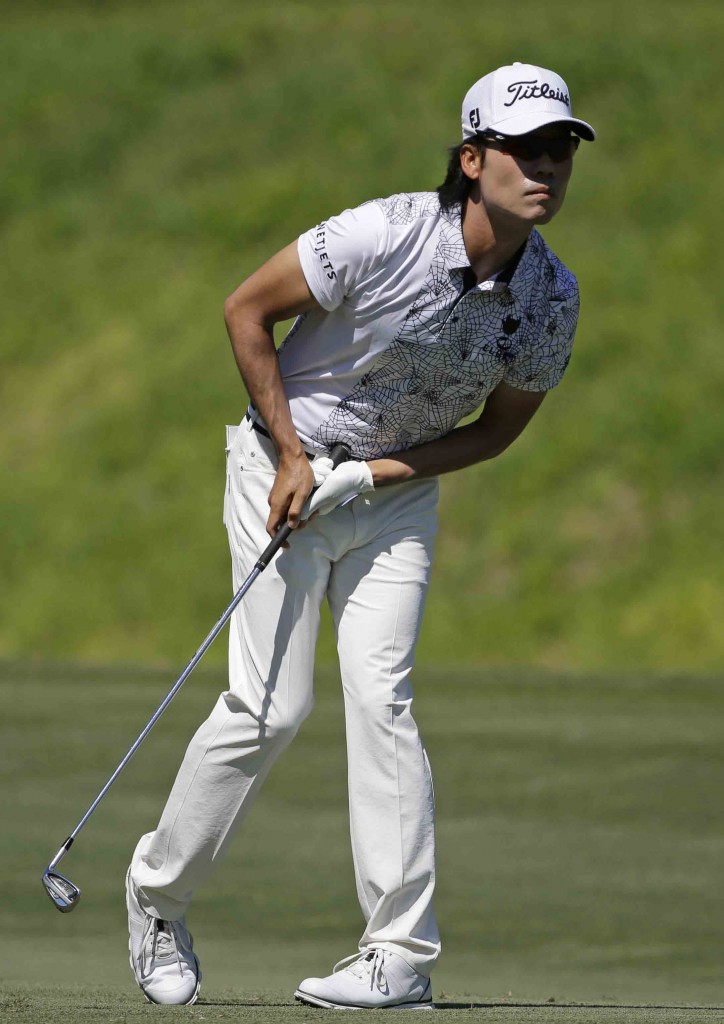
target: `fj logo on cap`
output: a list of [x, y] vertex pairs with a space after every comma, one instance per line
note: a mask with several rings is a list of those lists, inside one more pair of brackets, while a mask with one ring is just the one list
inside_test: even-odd
[[544, 82], [539, 84], [537, 80], [510, 83], [507, 88], [507, 92], [512, 95], [512, 99], [504, 103], [505, 107], [510, 107], [519, 100], [544, 98], [562, 102], [570, 109], [570, 100], [568, 94]]
[[471, 110], [469, 115], [470, 121], [472, 128], [476, 130], [480, 127], [481, 121], [480, 115], [479, 108], [476, 107]]

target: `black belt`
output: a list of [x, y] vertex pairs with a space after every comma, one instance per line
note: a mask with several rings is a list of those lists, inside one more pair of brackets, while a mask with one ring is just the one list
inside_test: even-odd
[[[273, 442], [273, 438], [267, 429], [256, 420], [252, 419], [251, 413], [247, 411], [245, 418], [251, 422], [252, 429]], [[303, 450], [309, 460], [313, 460], [316, 456], [305, 449]]]

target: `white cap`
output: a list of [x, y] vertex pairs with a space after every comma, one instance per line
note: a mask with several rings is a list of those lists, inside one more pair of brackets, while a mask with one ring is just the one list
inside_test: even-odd
[[593, 142], [596, 133], [590, 124], [572, 116], [569, 92], [564, 80], [554, 72], [532, 65], [517, 62], [493, 71], [476, 82], [466, 94], [462, 108], [462, 120], [463, 140], [489, 129], [508, 135], [521, 135], [547, 125], [562, 122], [570, 124], [573, 131], [584, 139]]

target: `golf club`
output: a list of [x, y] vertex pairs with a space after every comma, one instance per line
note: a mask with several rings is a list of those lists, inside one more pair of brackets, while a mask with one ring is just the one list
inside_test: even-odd
[[[255, 580], [267, 566], [275, 554], [288, 538], [292, 530], [286, 523], [277, 533], [255, 563], [254, 568], [234, 596], [232, 600], [175, 683], [75, 828], [64, 842], [43, 873], [42, 881], [48, 895], [59, 911], [67, 913], [76, 908], [81, 896], [81, 889], [66, 877], [55, 870], [96, 808], [187, 679], [228, 620]], [[338, 444], [331, 450], [330, 457], [334, 468], [349, 459], [350, 451], [344, 444]]]

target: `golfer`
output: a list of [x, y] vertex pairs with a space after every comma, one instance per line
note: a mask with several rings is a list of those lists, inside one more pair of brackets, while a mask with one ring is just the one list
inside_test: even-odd
[[[233, 351], [252, 404], [239, 428], [227, 428], [227, 477], [224, 510], [236, 589], [249, 574], [259, 554], [282, 524], [300, 527], [234, 613], [230, 626], [229, 686], [192, 740], [159, 823], [136, 847], [127, 878], [131, 964], [140, 989], [154, 1003], [189, 1004], [198, 998], [201, 973], [184, 917], [193, 895], [222, 857], [273, 764], [312, 709], [313, 662], [322, 600], [327, 597], [336, 633], [345, 703], [351, 837], [358, 898], [366, 925], [356, 952], [340, 961], [329, 975], [302, 980], [295, 994], [303, 1003], [330, 1008], [431, 1008], [431, 973], [441, 949], [433, 905], [435, 878], [433, 791], [429, 763], [412, 714], [411, 673], [432, 564], [439, 475], [499, 456], [521, 433], [568, 365], [579, 310], [576, 279], [547, 246], [536, 228], [549, 222], [563, 205], [579, 139], [594, 140], [592, 126], [573, 117], [566, 83], [551, 70], [515, 63], [489, 73], [470, 88], [462, 107], [463, 142], [452, 151], [446, 179], [437, 191], [394, 195], [329, 217], [271, 258], [233, 293], [224, 307]], [[275, 322], [297, 319], [277, 353], [272, 335]], [[333, 469], [328, 452], [342, 442], [352, 458]], [[477, 419], [459, 428], [458, 422], [482, 407]]]

